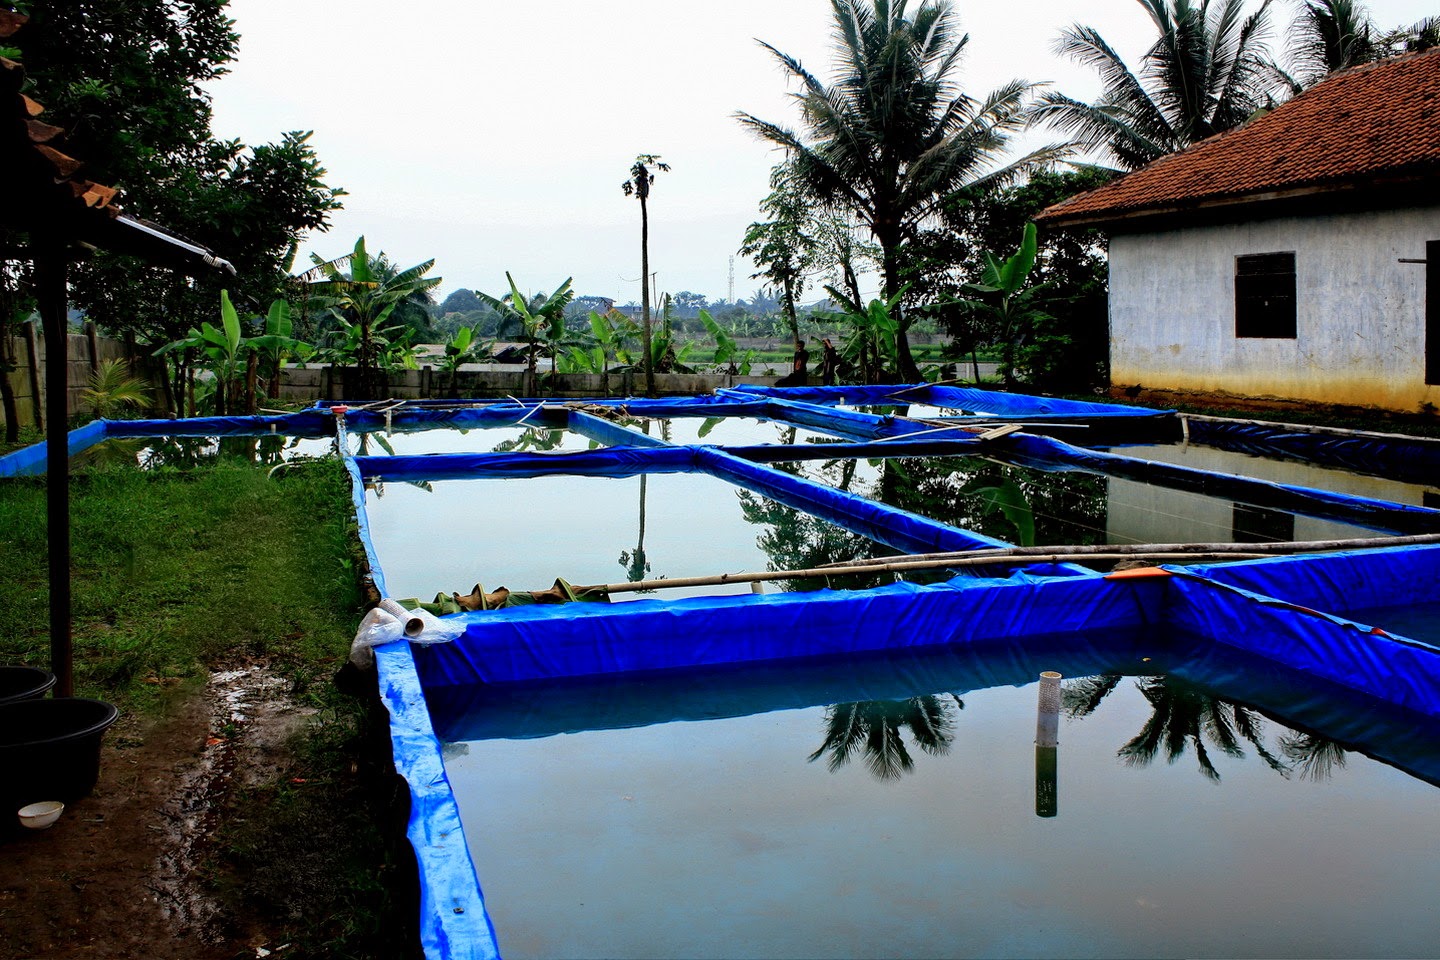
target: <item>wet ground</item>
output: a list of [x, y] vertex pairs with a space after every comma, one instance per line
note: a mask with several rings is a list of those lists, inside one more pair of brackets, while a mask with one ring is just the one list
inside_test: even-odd
[[0, 957], [196, 958], [258, 956], [257, 948], [284, 957], [283, 946], [247, 936], [247, 919], [224, 909], [206, 883], [205, 863], [219, 811], [234, 788], [271, 774], [289, 736], [306, 723], [307, 713], [288, 698], [289, 684], [257, 661], [216, 672], [202, 690], [187, 694], [162, 722], [124, 718], [105, 736], [99, 782], [90, 796], [70, 805], [53, 828], [0, 838]]

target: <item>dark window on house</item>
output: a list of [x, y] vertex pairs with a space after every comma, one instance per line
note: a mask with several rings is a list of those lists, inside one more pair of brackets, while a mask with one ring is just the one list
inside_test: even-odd
[[1422, 505], [1427, 508], [1436, 509], [1440, 509], [1440, 492], [1430, 491], [1428, 490], [1423, 492], [1422, 501]]
[[1235, 277], [1235, 334], [1237, 338], [1296, 338], [1295, 253], [1287, 252], [1236, 256]]
[[1425, 380], [1426, 385], [1440, 385], [1440, 240], [1426, 242], [1425, 284], [1426, 373]]
[[1238, 504], [1233, 504], [1232, 523], [1232, 541], [1243, 543], [1274, 542], [1293, 542], [1295, 538], [1295, 515], [1267, 508]]

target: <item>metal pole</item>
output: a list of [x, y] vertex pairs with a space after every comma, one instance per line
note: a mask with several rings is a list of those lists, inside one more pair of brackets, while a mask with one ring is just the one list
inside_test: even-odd
[[63, 242], [53, 237], [36, 240], [35, 281], [46, 345], [47, 501], [47, 536], [49, 567], [49, 606], [51, 642], [51, 670], [57, 677], [53, 695], [66, 698], [74, 695], [71, 602], [68, 424], [67, 250]]

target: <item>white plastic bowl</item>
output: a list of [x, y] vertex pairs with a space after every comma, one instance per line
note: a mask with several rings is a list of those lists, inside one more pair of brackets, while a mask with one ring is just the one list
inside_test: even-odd
[[30, 829], [46, 829], [55, 823], [63, 812], [65, 805], [59, 801], [42, 801], [22, 807], [18, 812], [20, 823]]

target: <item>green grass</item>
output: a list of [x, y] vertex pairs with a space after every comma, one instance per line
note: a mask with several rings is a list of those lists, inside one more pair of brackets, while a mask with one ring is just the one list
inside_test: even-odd
[[[180, 694], [196, 689], [211, 669], [259, 656], [292, 681], [291, 696], [316, 711], [313, 724], [259, 784], [237, 787], [219, 802], [219, 828], [203, 873], [236, 924], [237, 941], [258, 934], [272, 946], [290, 941], [295, 956], [392, 957], [414, 953], [413, 909], [395, 875], [405, 871], [404, 838], [380, 825], [395, 814], [397, 794], [382, 708], [373, 700], [342, 694], [331, 680], [346, 658], [360, 610], [348, 476], [337, 461], [307, 461], [270, 479], [266, 469], [236, 459], [185, 472], [102, 466], [75, 475], [72, 490], [72, 569], [76, 693], [110, 700], [127, 712], [162, 717]], [[0, 562], [10, 590], [0, 610], [0, 662], [48, 666], [48, 601], [44, 479], [0, 481]]]
[[[349, 545], [351, 523], [345, 475], [337, 463], [314, 462], [270, 480], [263, 469], [237, 462], [224, 462], [210, 469], [185, 473], [105, 466], [72, 479], [72, 590], [77, 694], [109, 698], [127, 708], [150, 712], [164, 703], [160, 691], [176, 682], [201, 678], [211, 666], [242, 657], [265, 656], [294, 677], [302, 689], [343, 662], [360, 606]], [[12, 480], [0, 485], [0, 567], [8, 571], [8, 601], [0, 607], [0, 659], [43, 665], [48, 658], [48, 590], [46, 560], [45, 485], [43, 480]]]

